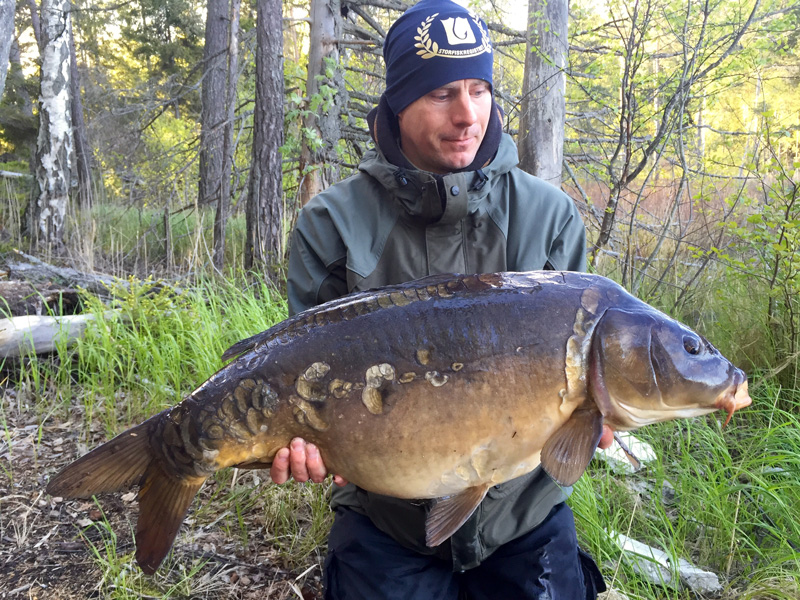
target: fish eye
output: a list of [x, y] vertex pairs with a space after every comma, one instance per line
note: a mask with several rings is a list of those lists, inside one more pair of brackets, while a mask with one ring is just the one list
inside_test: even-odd
[[700, 339], [694, 336], [687, 335], [683, 337], [683, 345], [688, 354], [695, 355], [699, 354], [702, 347], [702, 343]]

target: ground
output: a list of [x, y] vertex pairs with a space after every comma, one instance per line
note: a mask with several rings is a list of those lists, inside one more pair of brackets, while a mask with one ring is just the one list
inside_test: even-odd
[[[138, 510], [134, 493], [104, 495], [96, 505], [93, 501], [54, 499], [44, 492], [49, 477], [86, 450], [83, 415], [72, 412], [68, 421], [49, 417], [40, 425], [42, 418], [25, 409], [18, 390], [0, 388], [0, 597], [56, 600], [92, 598], [162, 598], [169, 592], [173, 598], [265, 599], [300, 598], [307, 600], [321, 598], [320, 551], [287, 565], [284, 551], [265, 533], [263, 512], [256, 500], [241, 514], [233, 516], [217, 481], [205, 486], [192, 508], [170, 556], [151, 579], [141, 573], [130, 558], [134, 548], [131, 534]], [[229, 526], [232, 519], [252, 534], [243, 536]], [[91, 437], [102, 442], [103, 434], [99, 427], [91, 427]], [[203, 523], [197, 515], [202, 506]], [[259, 477], [251, 472], [247, 477]]]

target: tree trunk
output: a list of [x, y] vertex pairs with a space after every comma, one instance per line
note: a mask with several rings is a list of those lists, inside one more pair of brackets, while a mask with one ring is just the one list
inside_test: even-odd
[[31, 24], [35, 40], [40, 51], [42, 54], [44, 45], [41, 21], [39, 15], [39, 10], [35, 0], [27, 0], [31, 15]]
[[523, 81], [523, 97], [521, 104], [519, 148], [521, 168], [557, 186], [561, 183], [565, 114], [565, 69], [568, 51], [567, 25], [568, 15], [568, 0], [529, 0], [528, 19], [528, 38]]
[[267, 267], [267, 276], [277, 282], [276, 273], [268, 268], [279, 264], [283, 257], [283, 222], [282, 165], [279, 149], [283, 140], [283, 102], [284, 90], [283, 65], [282, 2], [278, 0], [257, 0], [257, 20], [256, 83], [253, 146], [253, 155], [246, 218], [247, 236], [245, 254], [245, 268]]
[[70, 59], [69, 42], [71, 27], [68, 0], [42, 0], [42, 39], [43, 45], [39, 109], [40, 122], [36, 155], [36, 174], [39, 190], [38, 196], [33, 202], [30, 227], [32, 246], [49, 252], [63, 244], [64, 225], [72, 170], [73, 148], [70, 89]]
[[86, 211], [91, 210], [93, 193], [92, 182], [92, 155], [88, 140], [87, 130], [85, 122], [82, 102], [80, 77], [78, 69], [74, 39], [74, 35], [70, 32], [69, 40], [70, 48], [71, 117], [73, 126], [75, 150], [75, 165], [77, 173], [79, 206]]
[[229, 0], [208, 0], [204, 53], [204, 68], [201, 95], [201, 145], [199, 163], [198, 201], [201, 206], [217, 202], [220, 197], [220, 188], [222, 177], [226, 94], [227, 68], [226, 52], [228, 45]]
[[[338, 40], [341, 33], [341, 16], [339, 0], [311, 0], [310, 11], [311, 22], [309, 44], [307, 88], [306, 93], [309, 111], [304, 118], [304, 125], [307, 130], [315, 132], [318, 141], [305, 137], [301, 152], [300, 169], [303, 174], [300, 189], [300, 201], [303, 206], [315, 195], [339, 178], [336, 150], [336, 145], [341, 136], [340, 125], [340, 115], [344, 100], [343, 78], [339, 66]], [[317, 148], [315, 142], [323, 144]]]
[[216, 268], [222, 270], [224, 263], [226, 225], [230, 211], [231, 199], [231, 179], [234, 151], [234, 124], [238, 70], [239, 21], [241, 0], [231, 0], [229, 22], [229, 39], [227, 47], [227, 59], [226, 112], [223, 130], [223, 161], [220, 182], [220, 191], [214, 227], [214, 263]]
[[11, 46], [14, 39], [14, 18], [16, 6], [16, 0], [0, 0], [0, 101], [2, 98], [8, 69]]

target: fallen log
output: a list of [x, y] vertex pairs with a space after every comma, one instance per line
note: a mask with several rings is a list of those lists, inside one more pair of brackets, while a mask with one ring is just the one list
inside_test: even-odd
[[80, 315], [50, 316], [41, 316], [31, 315], [0, 319], [0, 358], [17, 358], [32, 353], [41, 354], [54, 351], [60, 343], [65, 343], [69, 346], [82, 337], [89, 322], [95, 318], [95, 314], [78, 314]]
[[22, 280], [32, 282], [54, 282], [72, 288], [83, 288], [96, 295], [103, 297], [109, 297], [109, 287], [113, 284], [127, 286], [127, 281], [107, 275], [88, 273], [69, 267], [59, 267], [45, 262], [35, 257], [15, 249], [5, 257], [4, 261], [8, 279], [13, 280]]

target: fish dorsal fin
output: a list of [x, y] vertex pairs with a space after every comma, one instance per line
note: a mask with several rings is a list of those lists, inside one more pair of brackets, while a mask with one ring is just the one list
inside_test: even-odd
[[584, 406], [575, 410], [570, 417], [546, 442], [541, 453], [541, 465], [550, 476], [559, 484], [565, 486], [571, 486], [578, 480], [585, 470], [594, 454], [602, 434], [603, 418], [596, 406]]
[[466, 521], [472, 514], [484, 498], [490, 486], [488, 483], [471, 487], [456, 495], [438, 499], [429, 514], [426, 523], [426, 544], [430, 547], [438, 546], [455, 533]]
[[303, 336], [322, 324], [344, 321], [392, 306], [401, 307], [413, 302], [478, 293], [494, 288], [502, 288], [504, 279], [500, 274], [465, 275], [453, 273], [433, 275], [410, 282], [353, 293], [308, 309], [289, 318], [260, 333], [235, 343], [223, 353], [222, 360], [226, 361], [243, 354], [276, 343], [280, 339], [288, 340]]

